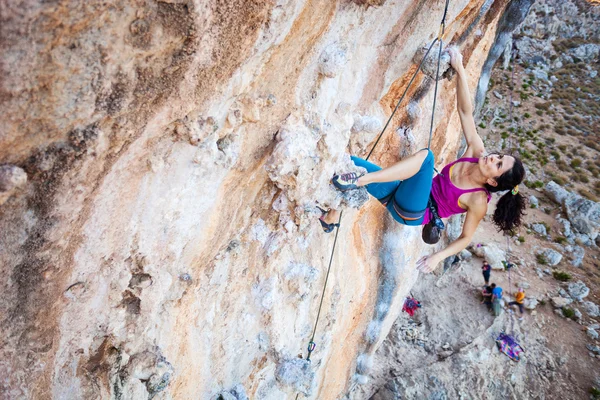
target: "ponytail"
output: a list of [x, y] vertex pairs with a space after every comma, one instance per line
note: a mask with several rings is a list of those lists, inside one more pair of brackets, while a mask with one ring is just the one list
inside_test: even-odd
[[500, 231], [507, 233], [511, 232], [516, 228], [521, 225], [527, 203], [525, 197], [519, 193], [518, 186], [523, 180], [525, 176], [525, 170], [520, 159], [514, 156], [515, 162], [512, 168], [496, 179], [497, 185], [493, 186], [486, 184], [485, 187], [490, 192], [509, 191], [500, 198], [497, 204], [493, 217], [493, 221]]
[[518, 193], [513, 195], [510, 190], [500, 198], [497, 204], [493, 217], [493, 221], [500, 231], [504, 231], [506, 233], [512, 232], [517, 227], [521, 225], [525, 210], [527, 203], [525, 197]]

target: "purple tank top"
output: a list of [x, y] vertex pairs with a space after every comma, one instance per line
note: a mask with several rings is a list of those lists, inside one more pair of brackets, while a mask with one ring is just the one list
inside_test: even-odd
[[[484, 188], [462, 189], [455, 186], [451, 181], [451, 169], [456, 163], [463, 162], [467, 162], [474, 163], [478, 162], [478, 158], [461, 158], [447, 165], [442, 169], [441, 173], [435, 176], [432, 183], [431, 195], [437, 204], [439, 217], [445, 218], [458, 214], [466, 212], [459, 204], [459, 199], [462, 194], [480, 191], [485, 191], [487, 195], [488, 204], [492, 195]], [[428, 208], [422, 224], [427, 224], [431, 219], [431, 213]]]

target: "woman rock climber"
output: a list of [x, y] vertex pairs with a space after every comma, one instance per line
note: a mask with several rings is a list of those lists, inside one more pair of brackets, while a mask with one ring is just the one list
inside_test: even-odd
[[[424, 149], [385, 169], [357, 157], [352, 157], [354, 164], [366, 169], [367, 173], [363, 175], [348, 173], [334, 176], [332, 182], [339, 190], [344, 191], [365, 186], [368, 192], [383, 203], [396, 221], [409, 226], [425, 225], [426, 229], [439, 224], [439, 219], [466, 212], [466, 217], [460, 237], [445, 248], [431, 255], [422, 257], [416, 264], [421, 271], [432, 272], [440, 261], [463, 250], [471, 241], [478, 225], [486, 214], [492, 192], [511, 190], [500, 198], [493, 216], [493, 223], [501, 230], [508, 232], [520, 225], [526, 203], [524, 197], [518, 193], [518, 186], [524, 179], [525, 171], [522, 163], [518, 158], [508, 155], [486, 153], [483, 142], [476, 129], [462, 56], [457, 49], [449, 49], [452, 67], [457, 71], [457, 107], [467, 146], [463, 157], [445, 166], [439, 175], [433, 178], [434, 166], [434, 156], [430, 149]], [[320, 219], [324, 231], [331, 232], [339, 219], [339, 210], [330, 210], [324, 213]], [[429, 243], [435, 243], [439, 237], [429, 240], [424, 228], [424, 239]], [[427, 207], [430, 195], [434, 207]]]

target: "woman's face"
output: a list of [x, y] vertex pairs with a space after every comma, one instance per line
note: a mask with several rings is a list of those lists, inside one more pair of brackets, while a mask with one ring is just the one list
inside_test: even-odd
[[497, 178], [514, 167], [515, 159], [513, 156], [498, 154], [490, 154], [479, 158], [479, 164], [480, 168], [484, 176], [488, 178]]

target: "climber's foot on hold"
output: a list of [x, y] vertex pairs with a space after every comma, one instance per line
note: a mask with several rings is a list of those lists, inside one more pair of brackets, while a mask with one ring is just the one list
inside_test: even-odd
[[358, 180], [362, 175], [352, 172], [348, 173], [339, 175], [334, 175], [332, 179], [332, 183], [335, 187], [341, 191], [345, 191], [358, 188]]
[[339, 223], [329, 223], [324, 220], [329, 212], [327, 209], [327, 211], [317, 206], [317, 207], [321, 212], [322, 214], [320, 218], [319, 216], [319, 221], [325, 233], [329, 233], [333, 231], [335, 227], [339, 227]]

